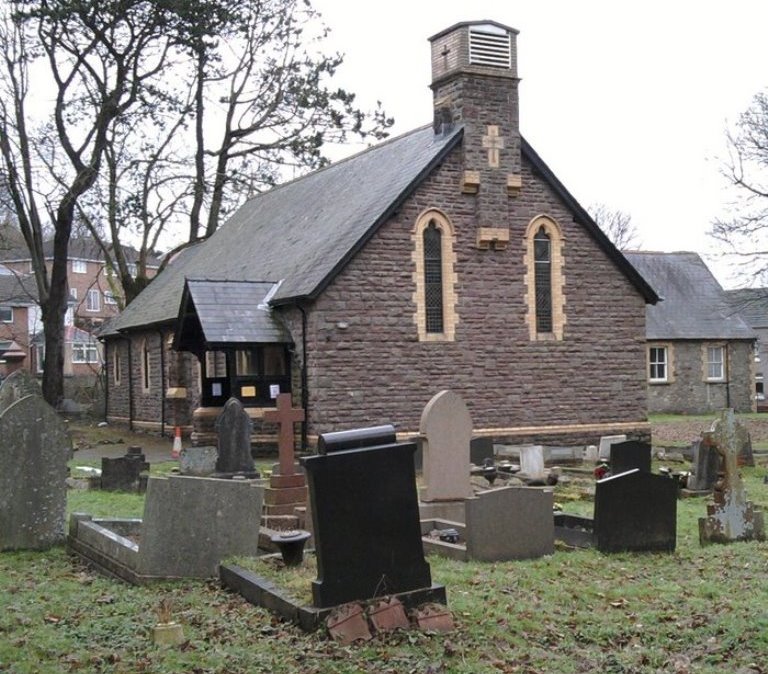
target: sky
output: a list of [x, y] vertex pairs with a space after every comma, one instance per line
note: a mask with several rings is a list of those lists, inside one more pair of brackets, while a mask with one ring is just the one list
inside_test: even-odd
[[[473, 3], [450, 0], [391, 0], [382, 3], [363, 0], [311, 0], [331, 31], [326, 46], [346, 55], [335, 82], [357, 94], [360, 107], [373, 107], [378, 99], [395, 121], [392, 136], [431, 122], [429, 37], [459, 21], [490, 19], [517, 29], [521, 132], [584, 208], [596, 203], [631, 215], [643, 250], [699, 252], [724, 287], [745, 285], [708, 231], [714, 218], [728, 213], [732, 197], [720, 172], [726, 153], [725, 134], [758, 91], [768, 88], [767, 0], [734, 0], [727, 2], [676, 0], [614, 1], [600, 0], [477, 0]], [[344, 149], [347, 154], [362, 147]]]

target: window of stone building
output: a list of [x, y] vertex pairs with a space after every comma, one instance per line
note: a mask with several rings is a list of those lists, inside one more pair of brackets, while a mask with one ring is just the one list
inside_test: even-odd
[[146, 338], [141, 343], [141, 348], [140, 352], [141, 358], [141, 373], [142, 387], [145, 392], [150, 390], [151, 379], [150, 364], [150, 347]]
[[113, 377], [115, 385], [120, 385], [122, 378], [122, 369], [121, 350], [116, 344], [113, 350]]
[[709, 381], [721, 381], [725, 380], [725, 347], [721, 345], [715, 346], [706, 346], [706, 379]]
[[0, 322], [9, 323], [13, 323], [13, 308], [9, 306], [0, 306]]
[[415, 320], [420, 341], [453, 341], [458, 320], [455, 310], [456, 301], [455, 290], [456, 276], [454, 271], [455, 257], [453, 250], [454, 233], [452, 225], [446, 216], [437, 210], [430, 210], [419, 216], [413, 231], [414, 250], [412, 256], [415, 266], [414, 277], [415, 287], [414, 299], [416, 307]]
[[564, 336], [564, 327], [566, 322], [565, 307], [563, 265], [563, 238], [559, 225], [552, 219], [546, 216], [538, 216], [529, 223], [525, 237], [526, 299], [527, 307], [526, 320], [531, 340], [562, 340]]
[[649, 382], [668, 382], [668, 356], [667, 347], [663, 346], [653, 346], [648, 349]]
[[83, 274], [87, 273], [87, 263], [85, 260], [73, 259], [72, 262], [72, 272], [74, 273]]

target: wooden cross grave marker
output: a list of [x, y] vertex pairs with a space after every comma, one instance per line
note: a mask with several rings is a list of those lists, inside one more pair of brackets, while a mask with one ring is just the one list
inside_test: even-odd
[[488, 150], [488, 163], [490, 167], [498, 168], [500, 161], [500, 150], [505, 147], [505, 138], [499, 135], [499, 127], [496, 125], [489, 125], [487, 128], [487, 135], [482, 137], [482, 147]]
[[291, 393], [280, 393], [277, 398], [277, 410], [267, 410], [264, 414], [264, 421], [279, 424], [278, 443], [280, 474], [286, 476], [294, 474], [294, 424], [305, 420], [304, 410], [300, 408], [292, 408]]

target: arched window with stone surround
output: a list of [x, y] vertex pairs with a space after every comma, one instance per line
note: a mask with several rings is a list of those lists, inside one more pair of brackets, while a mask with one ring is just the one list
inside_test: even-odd
[[419, 341], [454, 341], [457, 319], [455, 308], [456, 301], [455, 292], [456, 275], [454, 271], [455, 257], [453, 250], [454, 230], [446, 215], [435, 209], [428, 209], [417, 219], [412, 236], [414, 246], [412, 256], [415, 268], [413, 276], [415, 285], [414, 302], [416, 309], [414, 320], [417, 326]]
[[525, 237], [526, 294], [527, 304], [526, 322], [528, 326], [531, 340], [563, 340], [566, 320], [564, 288], [563, 255], [564, 240], [559, 225], [550, 217], [542, 215], [535, 218], [529, 223]]

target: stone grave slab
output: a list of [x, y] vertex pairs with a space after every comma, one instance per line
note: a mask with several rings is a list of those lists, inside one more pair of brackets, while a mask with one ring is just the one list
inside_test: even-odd
[[694, 492], [711, 491], [714, 487], [721, 464], [721, 458], [714, 444], [711, 432], [705, 432], [700, 439], [692, 444], [693, 457], [691, 474], [688, 479], [687, 489]]
[[219, 562], [229, 556], [256, 556], [258, 549], [260, 516], [262, 503], [262, 488], [254, 481], [172, 475], [168, 477], [149, 477], [143, 520], [94, 519], [87, 515], [75, 514], [71, 517], [68, 544], [71, 550], [99, 568], [111, 574], [137, 584], [165, 578], [209, 578], [217, 575]]
[[614, 443], [610, 446], [610, 470], [613, 475], [617, 475], [636, 468], [641, 471], [647, 473], [651, 473], [651, 448], [650, 444], [633, 440]]
[[424, 485], [421, 495], [422, 501], [446, 501], [462, 499], [472, 495], [470, 476], [470, 443], [472, 432], [472, 421], [467, 407], [463, 399], [454, 392], [446, 390], [435, 395], [424, 408], [420, 422], [420, 435], [422, 440]]
[[102, 457], [101, 462], [102, 471], [100, 485], [101, 489], [107, 491], [125, 491], [141, 493], [146, 492], [147, 474], [150, 469], [150, 465], [140, 447], [130, 446], [124, 456], [115, 458]]
[[254, 473], [255, 465], [251, 452], [251, 436], [253, 423], [241, 402], [235, 398], [230, 398], [217, 418], [215, 424], [218, 440], [218, 456], [216, 466], [216, 472], [221, 474]]
[[214, 446], [193, 446], [182, 448], [180, 452], [180, 474], [185, 475], [196, 476], [200, 477], [211, 476], [216, 470], [216, 466], [218, 459], [218, 449]]
[[754, 506], [747, 498], [746, 492], [739, 470], [739, 460], [747, 433], [745, 428], [735, 416], [733, 409], [727, 409], [713, 424], [711, 430], [711, 438], [722, 461], [722, 478], [715, 488], [714, 501], [707, 506], [707, 518], [699, 518], [699, 538], [702, 545], [710, 543], [727, 543], [735, 541], [756, 540], [765, 540], [764, 516], [762, 511]]
[[414, 465], [415, 443], [403, 443], [378, 447], [347, 450], [308, 457], [302, 460], [308, 479], [319, 578], [313, 582], [313, 605], [320, 608], [432, 587], [430, 568], [425, 560], [422, 546]]
[[[547, 488], [503, 487], [480, 492], [465, 501], [466, 508], [464, 522], [459, 522], [440, 519], [421, 520], [425, 551], [460, 560], [501, 561], [537, 558], [554, 552], [553, 491]], [[447, 531], [453, 529], [458, 533], [459, 541], [453, 542], [426, 535], [433, 531]]]
[[544, 447], [540, 445], [532, 445], [528, 446], [524, 446], [520, 448], [520, 472], [535, 480], [543, 479], [545, 475], [544, 452]]
[[30, 395], [10, 404], [0, 415], [0, 550], [34, 549], [39, 550], [46, 549], [64, 540], [65, 529], [67, 464], [72, 452], [71, 440], [65, 424], [52, 407], [38, 395]]
[[15, 402], [27, 396], [32, 395], [37, 396], [42, 398], [42, 389], [37, 379], [28, 370], [16, 370], [10, 374], [5, 378], [0, 386], [0, 412], [2, 412]]
[[598, 450], [598, 460], [609, 462], [610, 458], [610, 446], [615, 443], [624, 442], [628, 439], [625, 434], [619, 435], [603, 436], [600, 438]]

